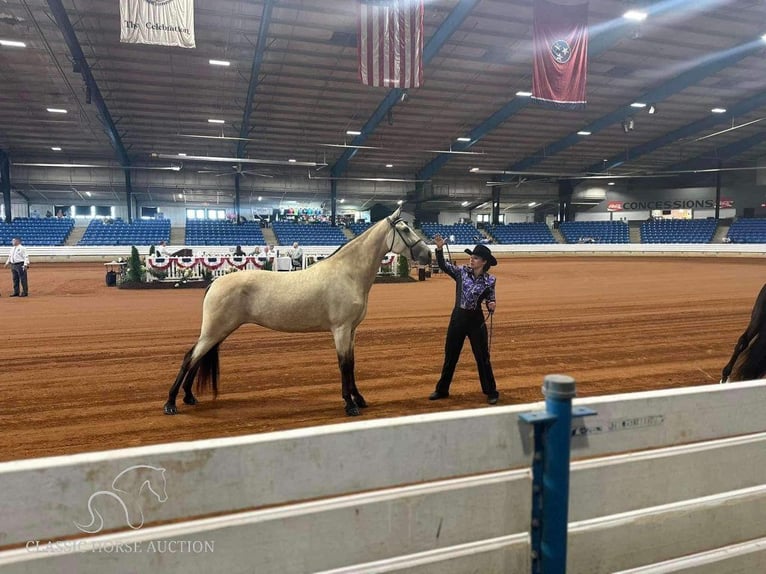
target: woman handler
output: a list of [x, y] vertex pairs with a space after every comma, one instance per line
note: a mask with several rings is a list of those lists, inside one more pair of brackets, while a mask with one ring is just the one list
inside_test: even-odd
[[484, 301], [490, 314], [494, 312], [496, 304], [495, 297], [496, 278], [487, 273], [490, 267], [496, 265], [497, 261], [487, 246], [479, 244], [472, 250], [464, 250], [471, 256], [469, 265], [458, 267], [445, 261], [443, 253], [444, 238], [437, 234], [434, 238], [436, 246], [436, 254], [439, 267], [456, 281], [456, 298], [446, 336], [445, 355], [441, 377], [429, 399], [434, 400], [447, 398], [455, 369], [466, 337], [470, 340], [472, 349], [477, 365], [482, 391], [487, 395], [489, 404], [496, 404], [499, 396], [496, 386], [489, 355], [487, 330], [481, 305]]

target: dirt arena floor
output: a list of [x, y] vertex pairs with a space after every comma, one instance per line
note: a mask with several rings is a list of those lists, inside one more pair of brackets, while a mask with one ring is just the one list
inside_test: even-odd
[[[178, 416], [164, 416], [162, 407], [183, 355], [197, 339], [203, 290], [120, 290], [104, 286], [104, 270], [101, 264], [37, 264], [30, 269], [30, 298], [10, 298], [10, 271], [0, 274], [0, 461], [251, 433], [350, 421], [344, 414], [336, 357], [330, 333], [292, 335], [245, 325], [221, 346], [221, 393], [216, 401], [206, 394], [195, 408], [180, 404]], [[565, 373], [577, 378], [579, 396], [717, 383], [720, 373], [748, 319], [753, 302], [766, 277], [766, 262], [757, 258], [566, 258], [504, 259], [498, 268], [498, 309], [494, 319], [492, 359], [503, 405], [541, 400], [541, 380], [546, 373]], [[468, 342], [465, 346], [448, 401], [428, 402], [441, 368], [445, 332], [454, 297], [454, 282], [442, 274], [423, 282], [373, 286], [368, 315], [357, 332], [356, 361], [358, 386], [371, 405], [358, 420], [467, 408], [488, 408], [481, 392]]]

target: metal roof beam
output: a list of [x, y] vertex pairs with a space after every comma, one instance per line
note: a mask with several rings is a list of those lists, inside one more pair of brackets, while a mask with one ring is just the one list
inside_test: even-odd
[[[239, 136], [241, 138], [248, 138], [250, 131], [250, 117], [252, 113], [255, 92], [259, 82], [260, 70], [265, 53], [268, 30], [271, 20], [272, 11], [274, 4], [274, 0], [265, 0], [262, 15], [260, 21], [259, 30], [251, 69], [251, 73]], [[240, 141], [237, 147], [237, 157], [243, 157], [247, 141]]]
[[[511, 117], [530, 104], [530, 98], [516, 96], [482, 122], [467, 133], [464, 137], [470, 137], [470, 142], [456, 142], [452, 143], [452, 149], [458, 151], [466, 151], [495, 129], [504, 123]], [[621, 40], [625, 38], [628, 31], [635, 25], [618, 20], [614, 25], [595, 35], [589, 43], [588, 52], [589, 59], [597, 56], [612, 48]], [[417, 172], [416, 179], [430, 179], [448, 162], [452, 159], [454, 155], [445, 153], [437, 156]]]
[[[477, 4], [480, 0], [461, 0], [432, 36], [425, 45], [423, 55], [423, 66], [427, 65], [439, 51]], [[400, 100], [404, 90], [397, 88], [390, 90], [374, 112], [361, 129], [361, 133], [352, 140], [351, 145], [358, 146], [364, 143], [393, 108]], [[359, 148], [349, 148], [342, 154], [331, 168], [331, 172], [334, 177], [341, 177], [347, 170], [349, 161], [357, 154]]]
[[651, 153], [665, 146], [703, 131], [730, 120], [734, 117], [744, 115], [766, 105], [766, 92], [761, 92], [728, 108], [726, 114], [711, 114], [700, 120], [688, 124], [652, 140], [629, 149], [626, 152], [610, 157], [605, 164], [601, 162], [595, 163], [584, 170], [588, 173], [605, 171], [622, 165], [641, 156]]
[[760, 144], [766, 141], [766, 131], [761, 130], [756, 133], [741, 140], [730, 143], [716, 150], [716, 157], [712, 158], [706, 154], [678, 162], [664, 169], [663, 171], [689, 170], [700, 169], [708, 169], [712, 167], [718, 167], [718, 162], [736, 157], [755, 146]]
[[[632, 31], [636, 29], [636, 23], [620, 18], [591, 27], [588, 50], [588, 58], [591, 59], [613, 48], [621, 41], [629, 37]], [[468, 132], [466, 136], [472, 139], [468, 142], [455, 142], [451, 149], [460, 151], [469, 149], [489, 133], [498, 127], [529, 104], [531, 99], [524, 97], [515, 97], [480, 124]], [[666, 18], [682, 15], [688, 6], [675, 0], [665, 0], [654, 4], [651, 8], [651, 17], [662, 16]], [[437, 156], [422, 168], [416, 175], [416, 179], [429, 179], [453, 158], [451, 154], [442, 154]], [[708, 4], [717, 5], [717, 0], [704, 0], [699, 2], [696, 8], [701, 9]]]
[[124, 167], [130, 166], [129, 158], [118, 131], [100, 91], [69, 18], [60, 0], [46, 0], [50, 8], [75, 64], [79, 65], [80, 72], [91, 94], [91, 99], [96, 106], [105, 126], [107, 135], [120, 163]]
[[[610, 113], [578, 129], [596, 133], [635, 114], [635, 109], [629, 104], [636, 102], [657, 103], [736, 63], [763, 48], [763, 42], [758, 39], [717, 54], [712, 58], [678, 75], [668, 82], [641, 95], [635, 99]], [[589, 136], [581, 136], [574, 132], [559, 140], [538, 150], [525, 159], [510, 166], [508, 170], [525, 170], [540, 163], [546, 159], [569, 148]]]

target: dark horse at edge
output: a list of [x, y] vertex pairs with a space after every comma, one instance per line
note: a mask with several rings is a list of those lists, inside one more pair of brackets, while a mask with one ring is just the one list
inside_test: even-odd
[[722, 370], [721, 383], [751, 380], [756, 380], [762, 378], [766, 375], [766, 285], [764, 285], [756, 299], [751, 315], [751, 320], [743, 334], [739, 337], [730, 360]]

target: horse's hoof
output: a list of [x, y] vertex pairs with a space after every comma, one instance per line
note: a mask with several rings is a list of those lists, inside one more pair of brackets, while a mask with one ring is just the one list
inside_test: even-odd
[[164, 406], [164, 413], [167, 415], [173, 415], [177, 414], [177, 408], [175, 404], [176, 403], [167, 402]]
[[183, 399], [184, 404], [190, 405], [194, 405], [198, 404], [198, 402], [196, 398], [193, 394], [188, 394], [190, 395], [185, 395]]
[[354, 398], [354, 400], [358, 408], [366, 408], [369, 406], [368, 405], [365, 399], [360, 395], [359, 395]]
[[345, 410], [347, 415], [350, 416], [360, 416], [360, 412], [356, 405], [352, 405], [350, 406], [346, 406]]

